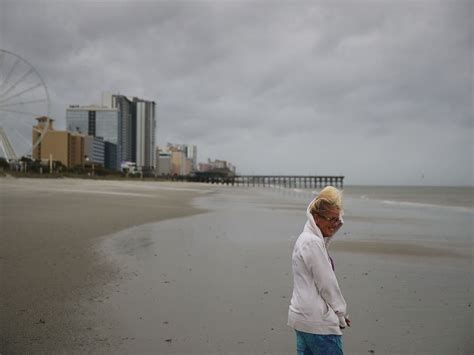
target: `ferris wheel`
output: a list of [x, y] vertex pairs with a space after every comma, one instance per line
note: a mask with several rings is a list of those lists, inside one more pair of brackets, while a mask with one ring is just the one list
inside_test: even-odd
[[[9, 161], [19, 159], [24, 156], [30, 156], [34, 148], [40, 143], [47, 131], [49, 125], [50, 103], [49, 94], [46, 85], [37, 70], [27, 61], [18, 55], [0, 48], [0, 154]], [[38, 117], [47, 117], [46, 122], [41, 126], [37, 126]], [[33, 130], [37, 131], [35, 141], [33, 145]]]

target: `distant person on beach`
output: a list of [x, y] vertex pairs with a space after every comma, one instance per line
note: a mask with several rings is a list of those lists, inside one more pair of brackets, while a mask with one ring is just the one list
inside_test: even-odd
[[331, 185], [321, 190], [309, 205], [306, 212], [308, 219], [302, 232], [295, 243], [292, 256], [293, 280], [293, 291], [288, 314], [288, 325], [296, 330], [297, 355], [343, 355], [342, 330], [351, 323], [346, 313], [346, 304], [338, 284], [334, 271], [334, 264], [328, 252], [329, 243], [335, 233], [339, 230], [343, 223], [342, 216], [342, 193]]

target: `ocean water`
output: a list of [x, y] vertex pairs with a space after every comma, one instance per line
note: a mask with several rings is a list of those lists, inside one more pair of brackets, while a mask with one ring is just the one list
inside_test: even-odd
[[[455, 207], [461, 209], [474, 211], [474, 187], [437, 187], [429, 186], [425, 187], [411, 186], [346, 186], [342, 189], [345, 198], [378, 201], [387, 204], [400, 204], [420, 206]], [[285, 188], [275, 186], [266, 188], [266, 190], [288, 198], [305, 199], [309, 199], [316, 195], [321, 189]]]
[[[344, 212], [345, 225], [336, 238], [341, 239], [397, 242], [425, 242], [448, 243], [462, 247], [472, 247], [474, 224], [474, 187], [431, 187], [377, 186], [346, 186], [343, 190]], [[320, 189], [308, 189], [271, 187], [266, 189], [260, 188], [259, 193], [270, 196], [301, 204], [301, 208], [309, 203]]]
[[344, 193], [347, 197], [381, 201], [387, 204], [412, 204], [418, 206], [422, 205], [427, 206], [455, 207], [468, 210], [474, 210], [474, 187], [441, 187], [387, 186], [348, 186], [344, 188]]

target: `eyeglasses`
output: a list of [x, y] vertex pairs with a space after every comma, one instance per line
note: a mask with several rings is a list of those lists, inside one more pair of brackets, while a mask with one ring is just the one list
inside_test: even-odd
[[326, 221], [334, 225], [338, 225], [343, 223], [343, 220], [339, 217], [333, 217], [331, 218], [318, 213], [318, 215]]

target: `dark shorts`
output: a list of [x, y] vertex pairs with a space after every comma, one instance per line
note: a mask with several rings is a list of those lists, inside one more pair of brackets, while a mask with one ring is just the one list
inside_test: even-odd
[[342, 335], [323, 335], [313, 334], [302, 332], [296, 330], [297, 355], [343, 355]]

